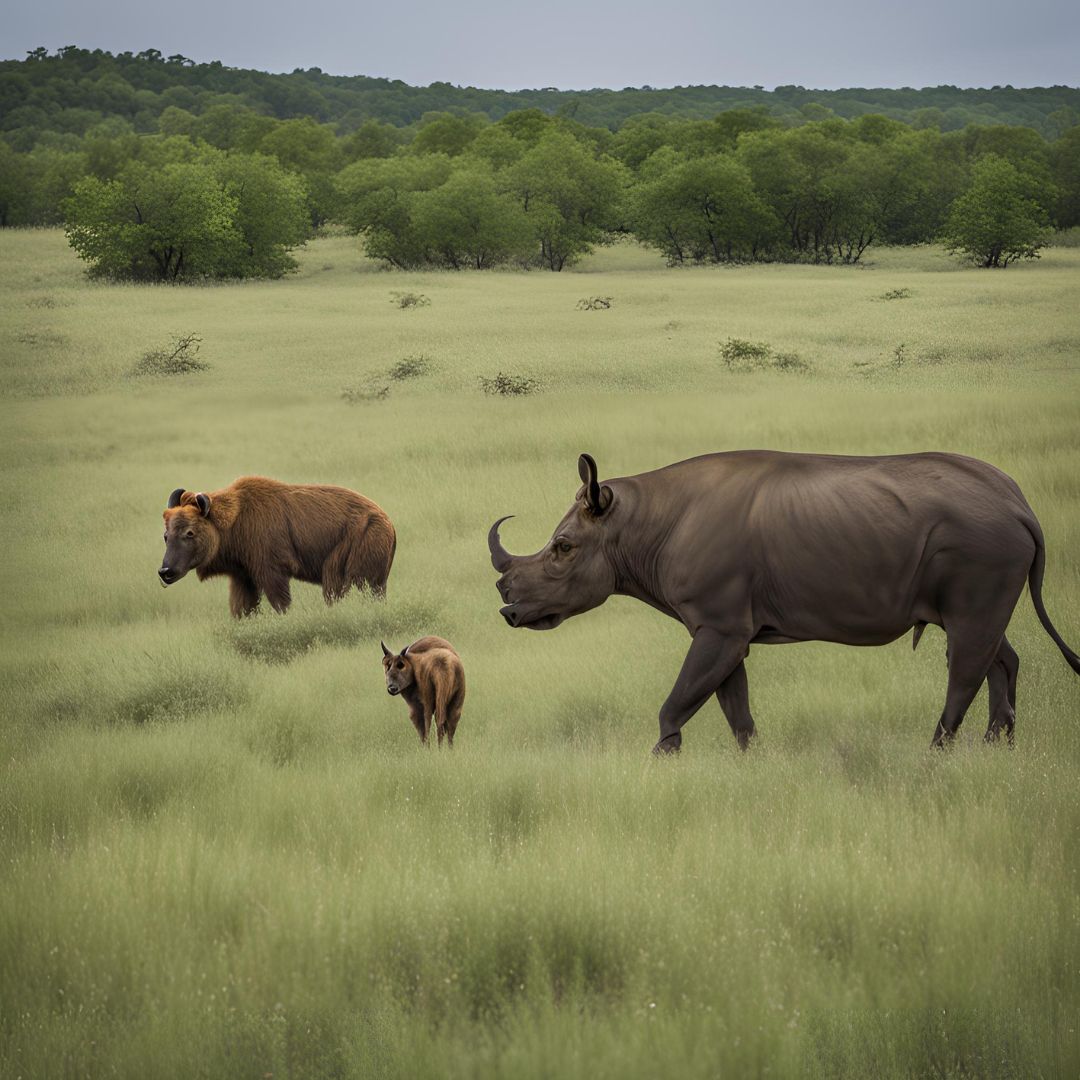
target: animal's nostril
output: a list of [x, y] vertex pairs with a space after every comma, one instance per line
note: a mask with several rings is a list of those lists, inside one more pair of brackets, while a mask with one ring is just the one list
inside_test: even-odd
[[169, 575], [170, 571], [169, 567], [163, 565], [158, 572], [160, 577], [165, 578]]

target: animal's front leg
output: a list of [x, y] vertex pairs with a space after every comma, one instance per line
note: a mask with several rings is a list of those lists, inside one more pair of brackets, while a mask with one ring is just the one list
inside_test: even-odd
[[697, 631], [673, 689], [662, 707], [659, 714], [660, 736], [653, 753], [669, 753], [677, 751], [681, 744], [681, 728], [719, 688], [748, 654], [748, 637], [720, 633], [710, 628], [704, 627]]
[[270, 604], [276, 613], [284, 613], [291, 604], [291, 591], [288, 577], [284, 575], [270, 577], [263, 584], [263, 589]]
[[230, 577], [230, 609], [233, 616], [239, 618], [252, 614], [257, 609], [260, 598], [259, 590], [252, 579], [246, 574], [238, 573]]

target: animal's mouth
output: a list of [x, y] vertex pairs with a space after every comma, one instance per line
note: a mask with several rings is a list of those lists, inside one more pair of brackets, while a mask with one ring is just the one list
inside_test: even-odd
[[557, 627], [564, 619], [564, 615], [553, 613], [529, 618], [523, 615], [518, 609], [517, 602], [503, 606], [500, 611], [507, 623], [514, 628], [525, 628], [535, 630], [548, 630]]

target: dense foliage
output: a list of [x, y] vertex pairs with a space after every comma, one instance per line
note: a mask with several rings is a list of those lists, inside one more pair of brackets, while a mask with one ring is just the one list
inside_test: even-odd
[[131, 162], [112, 180], [90, 175], [77, 182], [72, 196], [65, 201], [66, 227], [71, 246], [89, 263], [93, 274], [114, 279], [177, 281], [208, 277], [277, 277], [294, 265], [287, 252], [305, 240], [308, 227], [303, 183], [274, 160], [260, 155], [228, 155], [206, 148], [187, 161]]
[[973, 123], [1029, 125], [1050, 139], [1075, 122], [1080, 108], [1080, 90], [1071, 87], [966, 89], [948, 85], [922, 89], [856, 88], [827, 91], [786, 84], [768, 92], [762, 87], [695, 86], [573, 90], [546, 88], [511, 91], [458, 87], [442, 81], [416, 88], [398, 80], [360, 76], [333, 76], [315, 68], [282, 74], [230, 68], [217, 61], [200, 65], [178, 54], [166, 56], [156, 49], [117, 54], [68, 46], [51, 55], [42, 47], [31, 52], [24, 61], [0, 61], [0, 112], [6, 133], [19, 132], [20, 149], [40, 131], [82, 133], [104, 119], [119, 117], [144, 134], [159, 131], [170, 108], [200, 116], [216, 105], [241, 106], [263, 116], [280, 119], [309, 117], [334, 124], [342, 135], [373, 119], [399, 127], [414, 124], [431, 111], [479, 113], [494, 121], [516, 110], [535, 108], [615, 131], [629, 118], [648, 112], [671, 117], [705, 119], [727, 109], [761, 106], [786, 123], [832, 115], [847, 118], [879, 113], [923, 127], [957, 130]]
[[[560, 270], [614, 234], [630, 234], [662, 251], [671, 264], [751, 260], [856, 262], [871, 243], [906, 244], [941, 240], [990, 267], [1036, 252], [1052, 227], [1080, 225], [1080, 91], [1063, 87], [1041, 90], [807, 91], [783, 86], [772, 92], [711, 87], [587, 92], [575, 97], [551, 90], [511, 93], [327, 76], [316, 70], [274, 76], [146, 52], [119, 56], [70, 48], [51, 56], [38, 49], [27, 61], [0, 63], [0, 225], [67, 223], [75, 248], [108, 276], [172, 278], [277, 274], [288, 268], [287, 250], [324, 222], [341, 222], [363, 237], [369, 254], [398, 267], [487, 268], [504, 264]], [[982, 162], [992, 158], [1023, 177], [1022, 213], [1003, 230], [1001, 201]], [[133, 217], [134, 189], [162, 209], [152, 226]], [[184, 180], [217, 193], [204, 200], [169, 196]], [[962, 235], [961, 226], [983, 232], [976, 252]]]

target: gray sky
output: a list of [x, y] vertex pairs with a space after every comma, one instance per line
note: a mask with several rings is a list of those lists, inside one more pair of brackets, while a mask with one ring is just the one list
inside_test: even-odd
[[155, 0], [15, 0], [0, 29], [0, 57], [21, 58], [35, 46], [55, 47], [71, 44], [117, 52], [151, 47], [203, 61], [218, 59], [231, 66], [281, 71], [318, 66], [328, 73], [381, 75], [421, 85], [436, 81], [493, 88], [714, 84], [774, 86], [789, 83], [815, 88], [955, 84], [961, 86], [1080, 84], [1080, 4], [1073, 0], [749, 0], [737, 5], [719, 0], [670, 0], [644, 4], [636, 0], [472, 0], [464, 5], [438, 0], [315, 0], [292, 4], [279, 0], [195, 0], [165, 4]]

